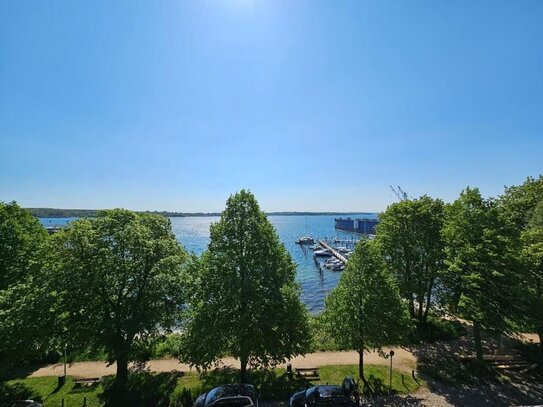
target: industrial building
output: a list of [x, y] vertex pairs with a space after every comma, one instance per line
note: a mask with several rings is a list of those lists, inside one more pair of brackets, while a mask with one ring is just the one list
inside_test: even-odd
[[335, 218], [335, 228], [340, 230], [358, 233], [369, 235], [370, 234], [375, 234], [376, 232], [375, 228], [378, 223], [378, 219], [366, 218], [358, 218], [354, 219], [348, 218]]

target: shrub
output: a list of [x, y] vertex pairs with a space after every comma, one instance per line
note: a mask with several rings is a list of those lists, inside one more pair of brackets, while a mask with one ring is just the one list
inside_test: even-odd
[[179, 356], [182, 343], [182, 335], [177, 333], [171, 333], [173, 334], [166, 335], [164, 339], [158, 342], [155, 347], [153, 354], [153, 358], [166, 358], [171, 357], [178, 358]]
[[412, 332], [409, 339], [411, 343], [432, 342], [440, 340], [447, 340], [457, 338], [465, 334], [466, 334], [466, 329], [461, 322], [454, 320], [446, 319], [430, 314], [428, 317], [427, 323], [420, 326]]

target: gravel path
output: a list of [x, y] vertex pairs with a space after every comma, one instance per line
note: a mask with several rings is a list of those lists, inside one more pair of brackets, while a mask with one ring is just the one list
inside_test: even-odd
[[[290, 362], [293, 367], [315, 367], [326, 365], [337, 364], [341, 365], [358, 363], [358, 352], [347, 351], [345, 352], [317, 352], [294, 358]], [[109, 366], [104, 362], [78, 362], [68, 365], [67, 371], [68, 375], [79, 377], [99, 377], [115, 373], [115, 364]], [[187, 371], [192, 370], [189, 365], [181, 363], [176, 359], [164, 359], [160, 360], [152, 360], [147, 363], [148, 368], [154, 372]], [[393, 361], [394, 367], [409, 374], [416, 367], [416, 361], [415, 357], [410, 351], [400, 348], [393, 348], [395, 353]], [[56, 364], [39, 368], [30, 375], [31, 377], [46, 376], [57, 376], [63, 374], [63, 364]], [[389, 359], [385, 359], [376, 352], [369, 352], [364, 355], [364, 364], [370, 364], [389, 365]], [[225, 358], [221, 360], [221, 365], [239, 367], [239, 363], [236, 359], [230, 358]], [[279, 365], [283, 367], [286, 365]]]

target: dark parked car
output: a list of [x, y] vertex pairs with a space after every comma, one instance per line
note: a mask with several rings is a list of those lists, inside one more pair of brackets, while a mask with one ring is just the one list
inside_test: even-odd
[[359, 405], [359, 399], [358, 386], [352, 377], [346, 377], [341, 386], [337, 385], [318, 385], [296, 393], [290, 399], [290, 407], [353, 407]]
[[258, 407], [258, 401], [255, 389], [252, 385], [246, 384], [231, 384], [229, 385], [224, 385], [214, 388], [210, 391], [199, 396], [195, 402], [194, 407], [253, 407]]
[[32, 400], [19, 400], [15, 401], [5, 402], [0, 402], [0, 407], [42, 407], [44, 406], [40, 403]]

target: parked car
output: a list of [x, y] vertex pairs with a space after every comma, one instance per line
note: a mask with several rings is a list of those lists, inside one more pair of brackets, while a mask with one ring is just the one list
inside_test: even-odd
[[1, 402], [0, 403], [0, 407], [42, 407], [44, 406], [40, 403], [36, 401], [32, 400], [15, 400], [17, 401]]
[[214, 388], [210, 391], [199, 396], [195, 402], [194, 407], [258, 407], [258, 403], [257, 394], [254, 387], [248, 384], [232, 384], [228, 385], [224, 385]]
[[292, 407], [353, 407], [359, 405], [359, 397], [358, 386], [351, 376], [345, 378], [341, 386], [337, 385], [318, 385], [296, 393], [291, 396], [289, 406]]

